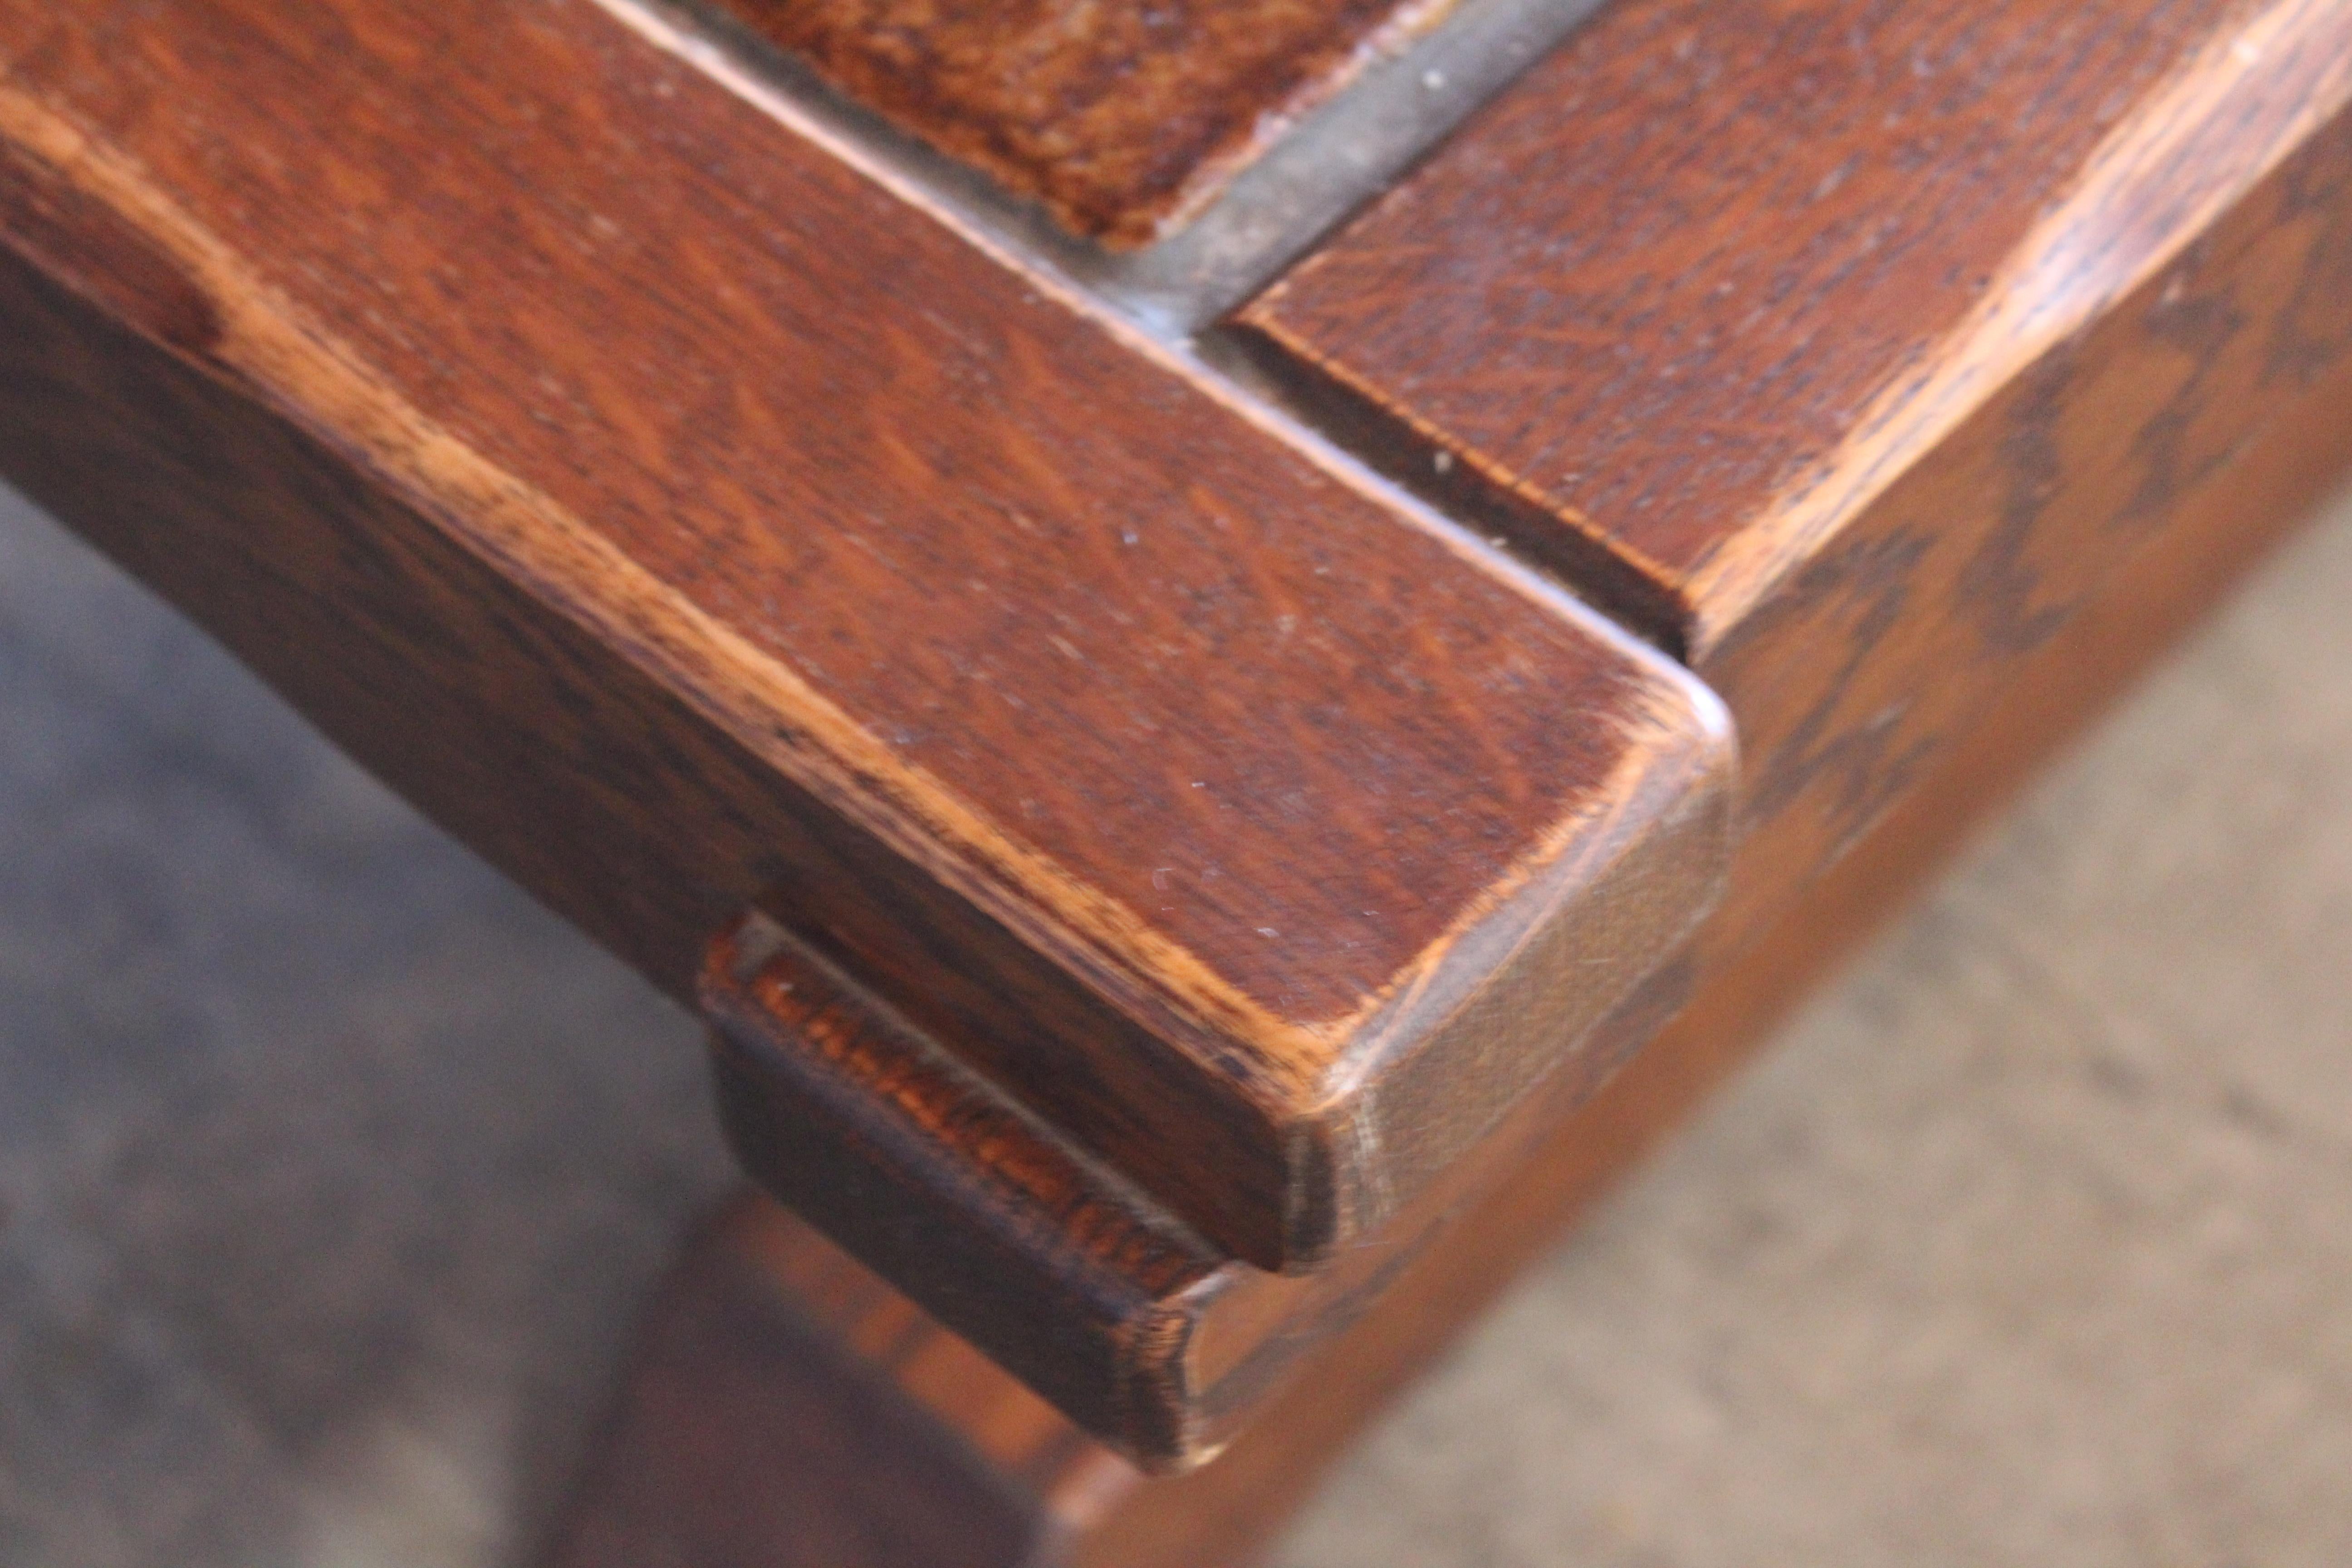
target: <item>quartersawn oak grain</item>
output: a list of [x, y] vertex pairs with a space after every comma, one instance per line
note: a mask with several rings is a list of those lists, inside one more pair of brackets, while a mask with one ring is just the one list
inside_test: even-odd
[[1185, 1470], [1215, 1457], [1303, 1359], [1349, 1325], [1538, 1138], [1591, 1094], [1687, 1000], [1688, 964], [1669, 963], [1593, 1031], [1570, 1071], [1556, 1073], [1371, 1237], [1310, 1274], [1268, 1275], [1216, 1252], [1150, 1200], [957, 1063], [898, 1015], [764, 917], [753, 913], [714, 944], [703, 987], [722, 1125], [752, 1179], [970, 1344], [1039, 1392], [1094, 1439], [1155, 1474]]
[[1540, 584], [1514, 574], [994, 258], [812, 135], [736, 97], [588, 0], [196, 0], [166, 7], [0, 1], [0, 139], [7, 172], [7, 464], [32, 491], [227, 637], [353, 752], [674, 992], [688, 995], [707, 938], [755, 902], [996, 1084], [1237, 1257], [1292, 1266], [1379, 1222], [1558, 1060], [1709, 899], [1718, 871], [1728, 739], [1703, 689]]
[[1369, 59], [1449, 11], [1455, 0], [1026, 0], [961, 7], [921, 0], [709, 0], [806, 62], [829, 84], [950, 156], [975, 165], [1016, 195], [1035, 198], [1069, 229], [1122, 248], [1145, 243], [1181, 225], [1288, 122], [1336, 91]]
[[1177, 1468], [1204, 1459], [1216, 1445], [1185, 1382], [1186, 1294], [1226, 1259], [959, 1063], [772, 921], [752, 915], [714, 944], [702, 991], [711, 1023], [721, 1111], [732, 1144], [751, 1177], [1098, 1438], [1151, 1468]]
[[1403, 184], [1243, 312], [1240, 330], [1301, 395], [1354, 426], [1371, 453], [1564, 568], [1685, 654], [1736, 712], [1745, 753], [1742, 851], [1717, 949], [1761, 931], [1778, 900], [1854, 844], [2087, 595], [2226, 468], [2273, 405], [2322, 377], [2346, 349], [2346, 215], [2330, 157], [2296, 155], [2335, 138], [2352, 79], [2352, 9], [2332, 0], [2004, 0], [1971, 6], [1888, 6], [1864, 0], [1630, 0], [1610, 8]]
[[[973, 1568], [1056, 1562], [1098, 1568], [1207, 1568], [1254, 1560], [1353, 1436], [1570, 1219], [1742, 1060], [1805, 991], [1927, 879], [1973, 829], [2222, 594], [2244, 568], [2342, 477], [2347, 458], [2341, 411], [2352, 395], [2352, 359], [2282, 402], [2229, 466], [2228, 483], [2187, 496], [2172, 523], [2099, 588], [1850, 857], [1793, 895], [1768, 938], [1747, 948], [1598, 1096], [1497, 1159], [1479, 1198], [1391, 1280], [1359, 1325], [1316, 1349], [1311, 1373], [1280, 1390], [1220, 1462], [1180, 1478], [1146, 1480], [853, 1260], [775, 1205], [746, 1200], [697, 1238], [646, 1325], [625, 1392], [597, 1444], [546, 1568], [583, 1568], [662, 1556], [708, 1568], [823, 1562], [829, 1568], [876, 1568], [931, 1560], [899, 1544], [945, 1511], [962, 1521]], [[714, 1300], [757, 1301], [767, 1322], [730, 1318], [729, 1336], [698, 1338], [693, 1356], [675, 1354], [675, 1320]], [[982, 1461], [1000, 1484], [972, 1500], [929, 1479], [940, 1453]], [[778, 1478], [803, 1472], [804, 1451], [841, 1465], [845, 1484], [783, 1492]], [[857, 1389], [859, 1421], [807, 1407], [844, 1383]], [[739, 1392], [757, 1379], [776, 1396], [747, 1405]]]
[[[2235, 508], [2245, 528], [2268, 527], [2281, 509], [2249, 492], [2247, 455], [2287, 421], [2305, 463], [2319, 471], [2352, 453], [2343, 378], [2352, 321], [2352, 126], [2340, 115], [2307, 130], [2276, 165], [2225, 208], [2175, 207], [2174, 259], [1983, 405], [1885, 489], [1884, 503], [1902, 524], [1900, 561], [1936, 563], [1946, 540], [1978, 579], [1977, 608], [1948, 606], [1936, 573], [1882, 579], [1856, 621], [1837, 552], [1757, 619], [1759, 628], [1793, 621], [1846, 664], [1849, 732], [1809, 720], [1795, 729], [1823, 743], [1821, 784], [1842, 815], [1828, 819], [1787, 808], [1787, 784], [1766, 781], [1750, 798], [1751, 833], [1738, 850], [1732, 900], [1702, 933], [1689, 963], [1655, 976], [1667, 986], [1644, 1020], [1594, 1035], [1580, 1059], [1594, 1079], [1680, 1005], [1671, 984], [1706, 986], [1799, 898], [1811, 879], [1856, 844], [1969, 734], [1990, 685], [1995, 700], [2019, 679], [2051, 680], [2042, 651], [2098, 598], [2106, 577], [2164, 548], [2179, 528], [2214, 531]], [[1591, 1085], [1571, 1081], [1522, 1105], [1515, 1119], [1371, 1237], [1310, 1278], [1273, 1278], [1231, 1264], [1183, 1291], [1184, 1356], [1159, 1387], [1185, 1390], [1203, 1420], [1265, 1393], [1417, 1267], [1414, 1257], [1474, 1208]], [[1873, 716], [1910, 707], [1938, 726], [1937, 738], [1861, 790]], [[1981, 633], [1990, 595], [2023, 589], [2045, 597], [2025, 637], [2005, 640], [1990, 670], [1958, 658]], [[1737, 682], [1757, 723], [1775, 701], [1815, 702], [1817, 693], [1765, 663]], [[1724, 659], [1785, 653], [1789, 639], [1761, 635], [1727, 648]], [[2005, 531], [1990, 553], [1973, 530], [1989, 509], [1999, 509]], [[1921, 664], [1943, 650], [1956, 699]], [[2236, 167], [2218, 139], [2204, 149], [2212, 167]], [[2012, 555], [2030, 524], [2045, 536]], [[2160, 96], [2179, 87], [2158, 79], [2147, 89]], [[2105, 547], [2064, 555], [2088, 538]]]

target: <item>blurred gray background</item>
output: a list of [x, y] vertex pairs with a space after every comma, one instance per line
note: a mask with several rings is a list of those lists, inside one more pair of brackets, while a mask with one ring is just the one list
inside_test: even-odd
[[[1274, 1556], [1280, 1568], [1924, 1564], [2347, 1564], [2352, 1553], [2352, 509], [2342, 505], [2272, 566], [1691, 1127], [1592, 1216], [1363, 1448]], [[205, 640], [16, 499], [0, 490], [0, 1563], [12, 1568], [493, 1568], [534, 1542], [614, 1372], [631, 1311], [691, 1215], [726, 1186], [691, 1023], [342, 762]]]

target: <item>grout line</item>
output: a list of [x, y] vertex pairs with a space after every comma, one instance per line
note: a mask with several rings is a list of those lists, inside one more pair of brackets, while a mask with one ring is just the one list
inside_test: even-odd
[[927, 145], [820, 80], [813, 71], [720, 9], [723, 0], [594, 0], [745, 96], [786, 117], [868, 173], [1022, 267], [1052, 279], [1169, 347], [1181, 347], [1268, 284], [1318, 239], [1381, 192], [1597, 9], [1602, 0], [1458, 0], [1448, 15], [1362, 67], [1355, 78], [1280, 132], [1181, 228], [1139, 250], [1114, 252], [1060, 228], [1038, 205], [1001, 191], [990, 178]]

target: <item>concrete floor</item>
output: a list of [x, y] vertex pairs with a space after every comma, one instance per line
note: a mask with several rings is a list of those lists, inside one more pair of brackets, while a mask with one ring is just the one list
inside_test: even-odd
[[[1958, 1564], [2346, 1564], [2352, 1554], [2352, 503], [2286, 554], [1700, 1120], [1600, 1212], [1360, 1453], [1275, 1556], [1280, 1568]], [[688, 1022], [340, 761], [194, 633], [0, 491], [0, 1563], [14, 1568], [482, 1568], [516, 1560], [551, 1505], [642, 1290], [685, 1217], [725, 1184]]]

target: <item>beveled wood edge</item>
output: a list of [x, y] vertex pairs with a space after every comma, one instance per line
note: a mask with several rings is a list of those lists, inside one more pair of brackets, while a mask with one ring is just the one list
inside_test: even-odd
[[1216, 1452], [1184, 1376], [1191, 1317], [1183, 1298], [1226, 1261], [1189, 1228], [938, 1046], [776, 923], [754, 912], [714, 941], [702, 984], [722, 1126], [740, 1163], [760, 1185], [1102, 1442], [1150, 1472], [1179, 1471]]
[[1744, 531], [1702, 563], [1683, 589], [1695, 612], [1690, 646], [1697, 664], [1905, 473], [2058, 343], [2085, 330], [2168, 268], [2284, 163], [2352, 104], [2352, 10], [2338, 0], [2281, 0], [2236, 29], [2219, 32], [2116, 126], [1987, 286], [1981, 302], [1912, 374], [1891, 384], [1835, 447], [1790, 482], [1769, 507], [1773, 529]]
[[[1688, 995], [1691, 969], [1679, 939], [1667, 942], [1649, 979], [1543, 1062], [1522, 1093], [1501, 1097], [1454, 1158], [1432, 1163], [1391, 1208], [1359, 1207], [1351, 1242], [1318, 1270], [1277, 1276], [1216, 1251], [1131, 1184], [1086, 1154], [772, 921], [753, 912], [713, 942], [701, 999], [711, 1023], [720, 1121], [744, 1170], [836, 1245], [1044, 1396], [1096, 1439], [1151, 1474], [1181, 1473], [1215, 1457], [1309, 1353], [1370, 1308], [1385, 1287], [1482, 1195], [1514, 1152], [1599, 1090]], [[1488, 1009], [1474, 999], [1461, 1009], [1475, 1026]], [[1720, 826], [1720, 806], [1694, 816]]]
[[1678, 575], [1579, 512], [1559, 509], [1537, 486], [1474, 446], [1451, 439], [1444, 428], [1388, 395], [1376, 380], [1332, 354], [1265, 307], [1284, 287], [1279, 278], [1205, 334], [1205, 347], [1264, 386], [1269, 397], [1297, 413], [1406, 492], [1476, 530], [1559, 580], [1573, 584], [1587, 601], [1678, 662], [1689, 665], [1696, 611]]
[[1661, 996], [1662, 1019], [1643, 1026], [1622, 1072], [1566, 1118], [1543, 1125], [1499, 1172], [1475, 1184], [1472, 1205], [1391, 1278], [1360, 1321], [1317, 1348], [1310, 1362], [1272, 1395], [1217, 1463], [1174, 1479], [1128, 1489], [1110, 1512], [1087, 1514], [1069, 1561], [1091, 1568], [1188, 1568], [1245, 1561], [1357, 1435], [1611, 1184], [1663, 1142], [1678, 1121], [1743, 1066], [1781, 1024], [2048, 766], [2352, 474], [2341, 411], [2352, 405], [2352, 359], [2279, 411], [2241, 457], [2230, 480], [2192, 499], [2179, 521], [2100, 585], [2083, 613], [2039, 651], [1923, 780], [1843, 858], [1794, 889], [1770, 929], [1701, 973], [1695, 994]]
[[1738, 754], [1728, 715], [1710, 700], [1706, 740], [1675, 745], [1663, 714], [1657, 754], [1639, 765], [1630, 758], [1603, 818], [1580, 824], [1559, 855], [1455, 945], [1356, 1029], [1326, 1080], [1319, 1124], [1334, 1145], [1360, 1151], [1354, 1161], [1334, 1159], [1334, 1249], [1377, 1233], [1546, 1081], [1568, 1073], [1596, 1031], [1669, 963], [1722, 897], [1735, 845]]
[[1598, 1091], [1688, 1001], [1693, 968], [1682, 949], [1586, 1034], [1456, 1162], [1435, 1173], [1412, 1201], [1315, 1272], [1273, 1275], [1203, 1246], [1149, 1198], [1005, 1098], [775, 924], [753, 913], [714, 942], [705, 991], [722, 1124], [745, 1171], [837, 1247], [1045, 1397], [1093, 1437], [1151, 1474], [1182, 1473], [1221, 1453], [1309, 1355], [1372, 1308], [1384, 1289], [1481, 1200], [1534, 1142]]
[[[1565, 867], [1612, 863], [1642, 837], [1616, 814], [1599, 823], [1580, 808], [1554, 826], [1483, 904], [1471, 909], [1353, 1017], [1308, 1026], [1274, 1017], [1186, 952], [1052, 861], [1011, 839], [934, 777], [899, 758], [781, 662], [658, 580], [572, 513], [425, 416], [185, 214], [131, 162], [15, 87], [0, 82], [0, 141], [121, 223], [171, 275], [172, 309], [203, 320], [203, 339], [162, 337], [166, 350], [317, 426], [428, 507], [437, 523], [478, 556], [614, 647], [768, 764], [1013, 931], [1075, 984], [1135, 1016], [1177, 1016], [1174, 1044], [1205, 1062], [1238, 1042], [1255, 1050], [1268, 1071], [1242, 1087], [1273, 1124], [1297, 1123], [1281, 1261], [1309, 1264], [1345, 1240], [1348, 1226], [1376, 1222], [1406, 1183], [1357, 1171], [1355, 1162], [1382, 1157], [1383, 1143], [1333, 1126], [1335, 1100], [1368, 1087], [1360, 1062], [1339, 1090], [1309, 1067], [1388, 1008], [1387, 1042], [1410, 1037], [1393, 1020], [1444, 1017], [1412, 998], [1473, 996], [1491, 980], [1466, 953], [1528, 952], [1556, 897], [1519, 898], [1520, 889], [1559, 887]], [[1630, 742], [1623, 790], [1655, 805], [1648, 771], [1685, 782], [1710, 802], [1727, 789], [1734, 762], [1728, 723], [1710, 692], [1680, 668], [1584, 609], [1557, 585], [1512, 567], [1447, 523], [1404, 505], [1402, 521], [1443, 541], [1467, 569], [1487, 574], [1623, 655], [1649, 696], [1649, 718]], [[1301, 444], [1325, 469], [1391, 503], [1388, 488], [1270, 411], [1211, 383], [1218, 399], [1276, 438]], [[1687, 906], [1672, 923], [1677, 931], [1713, 900], [1723, 867], [1694, 867], [1681, 852], [1691, 815], [1675, 811], [1661, 824], [1678, 849], [1664, 862]], [[157, 307], [100, 284], [100, 300], [152, 336]], [[1640, 980], [1643, 971], [1601, 977], [1580, 964], [1596, 1013]], [[1129, 346], [1192, 377], [1197, 372], [1130, 333]], [[64, 281], [88, 291], [92, 279], [68, 258]], [[1344, 1184], [1376, 1195], [1370, 1204], [1340, 1199]], [[1496, 944], [1496, 928], [1518, 931], [1517, 940]]]
[[[1716, 1085], [1923, 880], [1948, 861], [1976, 829], [2198, 616], [2207, 612], [2343, 472], [2340, 453], [2315, 445], [2308, 405], [2284, 441], [2271, 440], [2240, 507], [2208, 500], [2197, 521], [2130, 564], [1946, 762], [1858, 850], [1809, 886], [1772, 938], [1738, 956], [1604, 1096], [1545, 1138], [1520, 1180], [1488, 1191], [1477, 1213], [1396, 1281], [1399, 1292], [1312, 1363], [1331, 1394], [1293, 1385], [1219, 1462], [1172, 1479], [1147, 1480], [1108, 1453], [1057, 1436], [1050, 1416], [961, 1342], [905, 1315], [879, 1280], [811, 1237], [801, 1222], [772, 1205], [737, 1203], [725, 1211], [723, 1245], [757, 1262], [774, 1289], [836, 1343], [888, 1373], [897, 1391], [950, 1433], [959, 1434], [1041, 1509], [1020, 1564], [1065, 1563], [1106, 1568], [1189, 1568], [1245, 1561], [1364, 1424], [1605, 1186]], [[2352, 392], [2350, 367], [2327, 390]]]
[[494, 464], [374, 377], [333, 335], [250, 275], [237, 257], [184, 215], [130, 163], [5, 83], [0, 83], [0, 140], [45, 158], [49, 174], [108, 208], [180, 271], [186, 296], [204, 304], [207, 340], [164, 345], [238, 377], [284, 407], [301, 407], [405, 489], [430, 501], [436, 520], [499, 569], [624, 651], [764, 761], [1046, 950], [1068, 952], [1097, 937], [1094, 968], [1112, 967], [1108, 952], [1125, 946], [1204, 1016], [1252, 1026], [1255, 1037], [1278, 1039], [1287, 1029], [1170, 942], [1143, 929], [1048, 861], [1009, 840], [926, 772], [897, 756], [783, 664], [661, 582], [565, 508]]
[[1498, 530], [1536, 560], [1591, 583], [1595, 596], [1696, 668], [1898, 480], [2031, 364], [2088, 327], [2182, 256], [2186, 248], [2352, 101], [2352, 14], [2336, 0], [2278, 0], [2234, 29], [2222, 29], [2132, 107], [1989, 283], [1980, 304], [1884, 390], [1834, 443], [1794, 472], [1759, 510], [1772, 525], [1744, 530], [1685, 574], [1652, 557], [1607, 525], [1401, 403], [1378, 379], [1342, 361], [1280, 314], [1287, 274], [1232, 312], [1221, 329], [1235, 353], [1263, 373], [1281, 395], [1351, 437], [1350, 445], [1410, 489]]

